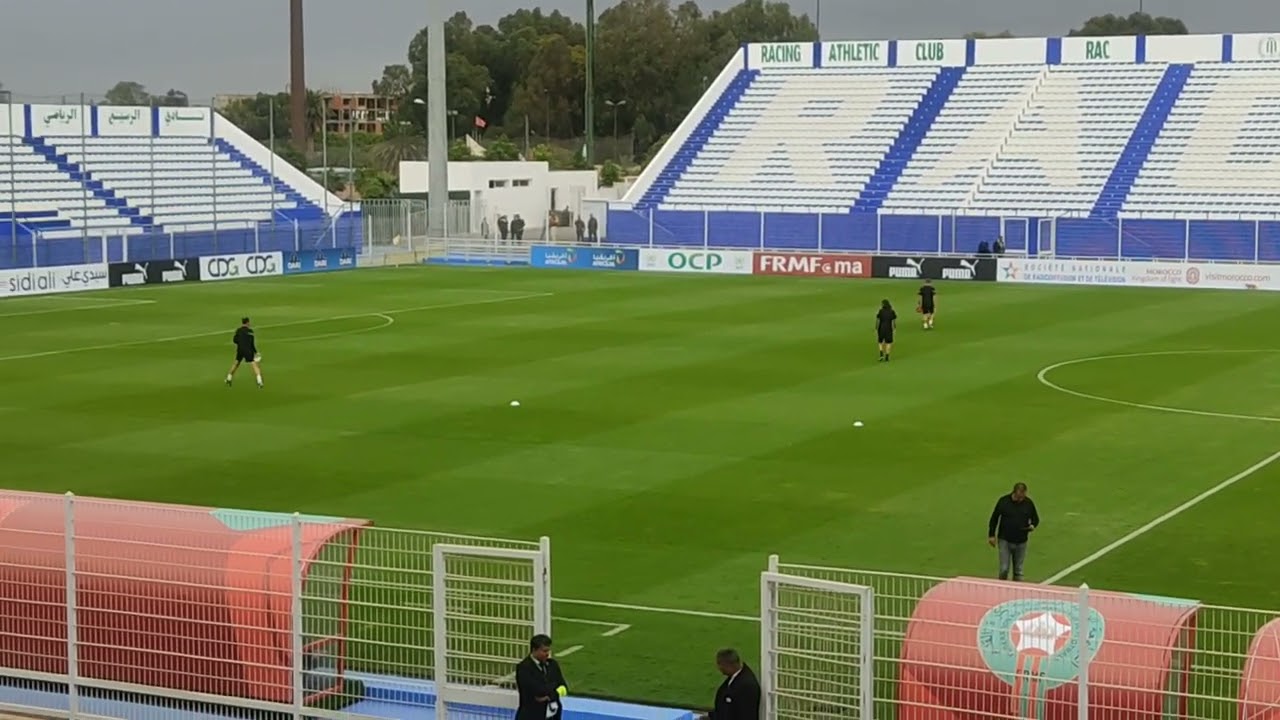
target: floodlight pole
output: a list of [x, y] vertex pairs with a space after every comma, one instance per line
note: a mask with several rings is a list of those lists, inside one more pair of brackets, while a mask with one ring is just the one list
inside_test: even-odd
[[428, 219], [427, 228], [429, 237], [443, 238], [447, 231], [446, 210], [449, 193], [448, 176], [448, 160], [446, 78], [445, 21], [442, 13], [437, 13], [438, 17], [432, 18], [429, 26], [427, 42], [428, 60], [427, 64], [428, 74], [427, 110], [428, 202]]
[[594, 167], [595, 156], [594, 151], [594, 94], [595, 17], [595, 5], [594, 0], [586, 0], [585, 47], [585, 131], [585, 155], [588, 166]]

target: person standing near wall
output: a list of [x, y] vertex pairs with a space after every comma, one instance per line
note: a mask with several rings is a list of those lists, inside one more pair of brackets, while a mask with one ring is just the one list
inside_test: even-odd
[[518, 694], [518, 708], [514, 720], [560, 720], [563, 714], [562, 699], [568, 693], [567, 684], [558, 662], [551, 657], [552, 638], [544, 634], [537, 634], [530, 639], [530, 653], [516, 667], [516, 682]]
[[743, 662], [738, 652], [730, 648], [719, 650], [716, 656], [716, 666], [725, 678], [716, 692], [714, 708], [708, 720], [760, 720], [761, 688], [757, 678], [752, 669]]

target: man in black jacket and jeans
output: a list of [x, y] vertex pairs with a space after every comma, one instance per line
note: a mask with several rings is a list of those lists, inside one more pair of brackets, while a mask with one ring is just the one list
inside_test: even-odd
[[998, 499], [989, 521], [988, 544], [999, 549], [999, 579], [1008, 580], [1011, 570], [1014, 581], [1023, 581], [1023, 569], [1029, 533], [1035, 530], [1040, 524], [1038, 513], [1032, 500], [1028, 497], [1025, 483], [1020, 482], [1015, 484], [1011, 493]]

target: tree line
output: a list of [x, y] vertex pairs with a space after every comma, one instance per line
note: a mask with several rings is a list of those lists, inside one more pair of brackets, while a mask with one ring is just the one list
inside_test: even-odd
[[[679, 124], [735, 51], [745, 42], [816, 41], [817, 27], [807, 14], [794, 12], [788, 3], [745, 0], [726, 10], [703, 12], [694, 0], [624, 0], [598, 15], [595, 40], [595, 138], [623, 138], [617, 156], [641, 164]], [[446, 21], [447, 103], [455, 140], [450, 152], [452, 159], [471, 159], [461, 136], [469, 131], [484, 140], [490, 159], [508, 159], [522, 154], [560, 166], [583, 165], [579, 149], [585, 122], [586, 27], [564, 14], [539, 8], [517, 10], [492, 24], [477, 24], [463, 11]], [[349, 143], [356, 151], [356, 165], [385, 175], [378, 180], [385, 186], [401, 160], [425, 159], [426, 110], [411, 100], [427, 96], [427, 32], [424, 27], [408, 43], [406, 63], [387, 66], [369, 85], [373, 93], [398, 100], [398, 109], [379, 137], [356, 135]], [[290, 140], [290, 106], [285, 92], [263, 92], [222, 107], [223, 115], [260, 141], [274, 135], [280, 153], [295, 164], [306, 165], [307, 156], [286, 149]], [[1181, 19], [1135, 13], [1092, 17], [1067, 33], [1076, 36], [1188, 33]], [[327, 114], [322, 95], [309, 91], [306, 126], [313, 142]], [[108, 95], [109, 100], [157, 99], [135, 83], [119, 83]], [[965, 37], [1013, 37], [1009, 30], [969, 32]], [[330, 147], [346, 148], [349, 139], [329, 137]], [[161, 99], [172, 100], [181, 93], [172, 90]]]

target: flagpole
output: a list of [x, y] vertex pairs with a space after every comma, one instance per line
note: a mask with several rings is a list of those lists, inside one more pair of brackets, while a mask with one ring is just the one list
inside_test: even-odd
[[274, 125], [275, 121], [274, 107], [276, 98], [275, 94], [269, 97], [268, 111], [269, 131], [269, 149], [270, 153], [269, 162], [269, 172], [271, 179], [271, 223], [273, 227], [272, 233], [274, 239], [274, 228], [276, 220], [276, 174], [275, 169], [276, 147], [275, 143], [276, 141]]
[[216, 135], [213, 125], [213, 112], [214, 100], [211, 99], [209, 105], [209, 143], [211, 154], [212, 195], [213, 223], [213, 239], [215, 252], [217, 252], [218, 230], [218, 212], [217, 198], [218, 194], [217, 179], [217, 172], [218, 158], [215, 140]]
[[327, 219], [328, 213], [329, 181], [329, 167], [327, 138], [328, 100], [328, 96], [322, 96], [323, 107], [322, 118], [322, 181], [324, 188], [324, 210]]
[[84, 117], [85, 95], [81, 92], [79, 104], [80, 128], [80, 156], [79, 161], [82, 191], [82, 248], [87, 252], [87, 248], [89, 205], [89, 199], [87, 151], [87, 130]]
[[16, 161], [15, 154], [17, 145], [21, 143], [21, 139], [16, 139], [14, 128], [12, 94], [7, 92], [6, 97], [9, 122], [9, 195], [10, 205], [12, 254], [16, 259], [17, 237], [17, 224], [16, 215], [17, 211], [16, 194]]

